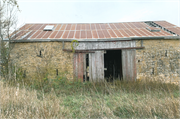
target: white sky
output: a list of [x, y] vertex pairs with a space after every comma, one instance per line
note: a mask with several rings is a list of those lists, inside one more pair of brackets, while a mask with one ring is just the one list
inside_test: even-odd
[[146, 21], [165, 20], [178, 26], [180, 26], [180, 0], [78, 0], [41, 0], [18, 0], [18, 2], [21, 11], [18, 16], [19, 16], [19, 24], [32, 23], [100, 23], [117, 22]]

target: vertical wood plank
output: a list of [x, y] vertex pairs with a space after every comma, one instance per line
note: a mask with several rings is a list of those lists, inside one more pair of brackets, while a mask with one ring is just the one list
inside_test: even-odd
[[78, 70], [78, 74], [77, 78], [80, 79], [80, 77], [79, 73], [81, 69], [81, 64], [80, 57], [80, 53], [76, 53], [78, 54], [78, 67], [77, 72]]
[[126, 62], [126, 72], [127, 70], [126, 75], [126, 80], [129, 80], [129, 74], [128, 76], [129, 72], [128, 66], [129, 60], [128, 62], [129, 57], [128, 50], [126, 50], [126, 60], [125, 58]]
[[92, 81], [92, 53], [89, 53], [89, 81], [93, 82]]
[[131, 70], [132, 63], [132, 59], [131, 61], [132, 57], [131, 52], [133, 51], [127, 51], [128, 55], [128, 72], [129, 80], [133, 80], [130, 78], [132, 78], [133, 70]]
[[78, 57], [77, 59], [77, 53], [74, 53], [74, 79], [78, 78], [77, 77], [77, 69], [78, 71], [77, 62]]
[[133, 79], [136, 80], [137, 75], [136, 62], [136, 50], [134, 48], [133, 53], [133, 63], [134, 63], [133, 67], [134, 65], [133, 69], [134, 73], [133, 71]]
[[125, 50], [122, 50], [121, 56], [122, 60], [122, 68], [123, 78], [125, 81], [126, 75], [125, 77], [126, 73], [125, 64], [126, 63], [125, 60]]
[[74, 79], [81, 79], [81, 81], [83, 81], [84, 69], [84, 57], [85, 53], [74, 53]]
[[99, 64], [99, 58], [97, 58], [98, 56], [98, 52], [97, 50], [94, 54], [95, 58], [94, 56], [95, 62], [95, 66], [94, 64], [95, 68], [94, 66], [95, 70], [95, 74], [96, 72], [95, 76], [96, 80], [95, 78], [96, 82], [99, 82], [99, 76], [98, 78], [99, 71], [98, 64], [99, 66], [98, 62]]
[[96, 76], [97, 70], [96, 72], [96, 67], [97, 63], [96, 65], [95, 53], [93, 53], [92, 56], [92, 73], [93, 81], [96, 81]]
[[96, 71], [97, 75], [96, 73], [97, 82], [100, 82], [100, 78], [101, 68], [101, 62], [100, 57], [101, 51], [97, 51], [95, 54], [96, 56], [96, 62], [97, 66], [96, 64], [96, 69], [97, 73]]
[[133, 67], [134, 63], [133, 59], [134, 61], [133, 54], [133, 50], [132, 50], [128, 53], [130, 53], [130, 79], [133, 80], [134, 75], [133, 77], [134, 73], [134, 67], [133, 69], [134, 65]]
[[101, 64], [100, 67], [101, 65], [100, 70], [101, 68], [100, 73], [100, 79], [104, 81], [104, 51], [101, 51], [100, 54], [100, 59], [101, 63], [99, 64]]
[[87, 73], [86, 64], [86, 54], [83, 55], [83, 59], [84, 61], [83, 62], [84, 66], [83, 64], [84, 68], [84, 76], [86, 82], [87, 80], [87, 75], [86, 71]]

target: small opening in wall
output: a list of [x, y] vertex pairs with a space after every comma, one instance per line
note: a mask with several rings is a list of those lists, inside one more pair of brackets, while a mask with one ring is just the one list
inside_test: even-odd
[[56, 69], [56, 74], [58, 77], [58, 69]]
[[140, 62], [140, 60], [137, 61]]
[[154, 68], [152, 68], [152, 73], [154, 76]]
[[167, 57], [167, 49], [165, 52], [165, 56]]
[[40, 50], [38, 55], [36, 56], [41, 57], [42, 55], [41, 50]]

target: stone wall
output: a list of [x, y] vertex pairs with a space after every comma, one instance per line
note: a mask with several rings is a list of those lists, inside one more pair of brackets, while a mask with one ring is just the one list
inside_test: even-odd
[[[146, 49], [142, 49], [136, 50], [136, 54], [137, 72], [137, 79], [141, 79], [147, 76], [157, 77], [161, 77], [161, 78], [166, 80], [171, 79], [179, 79], [180, 75], [180, 44], [179, 40], [143, 40], [143, 45], [145, 48]], [[141, 40], [137, 41], [136, 42], [136, 47], [141, 46]]]
[[[27, 77], [31, 77], [36, 75], [34, 74], [44, 74], [48, 72], [50, 78], [55, 78], [57, 75], [57, 71], [58, 69], [58, 74], [63, 73], [64, 76], [71, 80], [73, 79], [73, 53], [62, 51], [63, 46], [63, 42], [36, 42], [32, 43], [12, 43], [14, 44], [13, 49], [11, 55], [12, 62], [18, 67], [22, 68]], [[180, 76], [180, 44], [179, 40], [143, 40], [143, 45], [146, 49], [137, 49], [136, 52], [136, 57], [137, 75], [137, 79], [142, 79], [147, 76], [156, 77], [161, 77], [164, 79], [172, 79], [179, 78]], [[71, 49], [71, 45], [70, 42], [65, 42], [64, 48], [67, 49]], [[141, 40], [137, 40], [136, 43], [136, 47], [140, 47], [141, 45]], [[40, 54], [41, 51], [41, 56]]]
[[[31, 77], [39, 75], [47, 75], [47, 73], [49, 74], [48, 77], [53, 78], [54, 78], [58, 75], [62, 74], [72, 81], [73, 77], [73, 53], [67, 52], [62, 50], [63, 46], [63, 43], [61, 42], [36, 42], [32, 43], [15, 43], [11, 44], [13, 47], [13, 49], [11, 53], [11, 58], [13, 63], [18, 67], [22, 68], [24, 72], [27, 77]], [[65, 43], [64, 44], [64, 48], [69, 49], [71, 48], [70, 43], [71, 42], [67, 42]]]

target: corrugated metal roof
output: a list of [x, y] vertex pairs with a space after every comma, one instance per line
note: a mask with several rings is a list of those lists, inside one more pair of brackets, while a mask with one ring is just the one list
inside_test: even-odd
[[[17, 34], [12, 35], [12, 40], [19, 40], [25, 39], [23, 40], [32, 39], [81, 39], [102, 39], [121, 38], [141, 37], [167, 36], [174, 36], [174, 35], [161, 29], [160, 30], [159, 32], [151, 32], [145, 28], [150, 27], [150, 26], [144, 22], [123, 22], [121, 23], [90, 23], [78, 24], [74, 23], [70, 24], [26, 24], [20, 28], [17, 32], [13, 32]], [[171, 31], [179, 35], [180, 35], [180, 31], [179, 33], [180, 28], [172, 24], [165, 21], [154, 21], [154, 23], [166, 28]], [[54, 25], [54, 29], [51, 31], [44, 31], [44, 28], [48, 25]]]
[[179, 35], [180, 35], [180, 27], [177, 26], [166, 21], [155, 21], [153, 22], [159, 25], [164, 28], [168, 29], [168, 30], [173, 32]]

